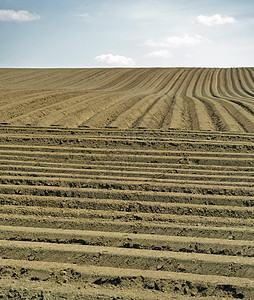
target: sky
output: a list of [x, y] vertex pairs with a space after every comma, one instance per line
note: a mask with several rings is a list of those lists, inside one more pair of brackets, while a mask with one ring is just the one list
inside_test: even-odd
[[254, 0], [127, 0], [0, 0], [0, 67], [15, 68], [73, 68], [96, 67], [240, 67], [253, 66], [254, 58]]

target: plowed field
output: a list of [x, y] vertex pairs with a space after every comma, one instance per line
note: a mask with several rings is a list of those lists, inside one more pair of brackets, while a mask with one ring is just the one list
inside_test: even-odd
[[152, 129], [210, 130], [215, 131], [240, 132], [254, 132], [254, 68], [211, 69], [189, 68], [156, 69], [141, 69], [71, 69], [67, 70], [55, 69], [48, 70], [20, 69], [0, 69], [0, 101], [1, 105], [0, 122], [15, 125], [47, 126], [56, 125], [67, 127], [89, 126], [99, 128], [109, 126], [124, 129], [142, 127]]
[[254, 299], [254, 72], [254, 68], [226, 69], [176, 69], [96, 69], [44, 70], [0, 69], [0, 234], [0, 299], [193, 299]]

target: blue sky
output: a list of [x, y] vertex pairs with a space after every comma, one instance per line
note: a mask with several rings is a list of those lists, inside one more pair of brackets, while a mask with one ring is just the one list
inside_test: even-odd
[[41, 0], [0, 0], [0, 67], [38, 67], [42, 68], [53, 67], [115, 67], [119, 66], [172, 67], [178, 66], [213, 67], [253, 66], [254, 56], [254, 0], [248, 0], [146, 0]]

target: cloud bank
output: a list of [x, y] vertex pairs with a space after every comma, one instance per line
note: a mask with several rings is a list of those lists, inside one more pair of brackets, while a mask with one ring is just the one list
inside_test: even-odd
[[223, 16], [219, 14], [217, 14], [210, 16], [200, 15], [197, 17], [195, 23], [200, 24], [207, 26], [221, 25], [228, 24], [233, 24], [237, 22], [235, 18], [227, 16]]
[[194, 34], [196, 35], [190, 35], [185, 33], [185, 34], [178, 36], [171, 36], [161, 39], [157, 40], [149, 39], [145, 44], [151, 47], [164, 48], [172, 48], [189, 46], [193, 46], [208, 41], [208, 39], [200, 35]]
[[17, 11], [13, 10], [0, 10], [0, 21], [7, 22], [21, 22], [32, 21], [40, 19], [40, 16], [36, 14], [33, 14], [25, 10], [21, 10]]
[[133, 66], [135, 65], [135, 61], [131, 58], [123, 56], [110, 54], [103, 54], [95, 57], [95, 61], [99, 63], [99, 64], [111, 66]]

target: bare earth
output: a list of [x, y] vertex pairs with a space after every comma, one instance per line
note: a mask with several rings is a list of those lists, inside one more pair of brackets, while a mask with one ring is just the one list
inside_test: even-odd
[[13, 125], [21, 125], [44, 126], [57, 125], [68, 127], [88, 126], [101, 128], [107, 126], [127, 129], [141, 127], [165, 130], [169, 129], [225, 131], [230, 132], [254, 132], [254, 68], [228, 69], [205, 69], [195, 68], [191, 69], [177, 68], [169, 69], [165, 68], [145, 69], [43, 69], [39, 70], [29, 69], [0, 69], [0, 95], [1, 103], [0, 122], [6, 122]]
[[224, 69], [202, 69], [196, 68], [146, 69], [0, 69], [0, 234], [0, 299], [222, 299], [254, 299], [254, 78], [254, 68]]

